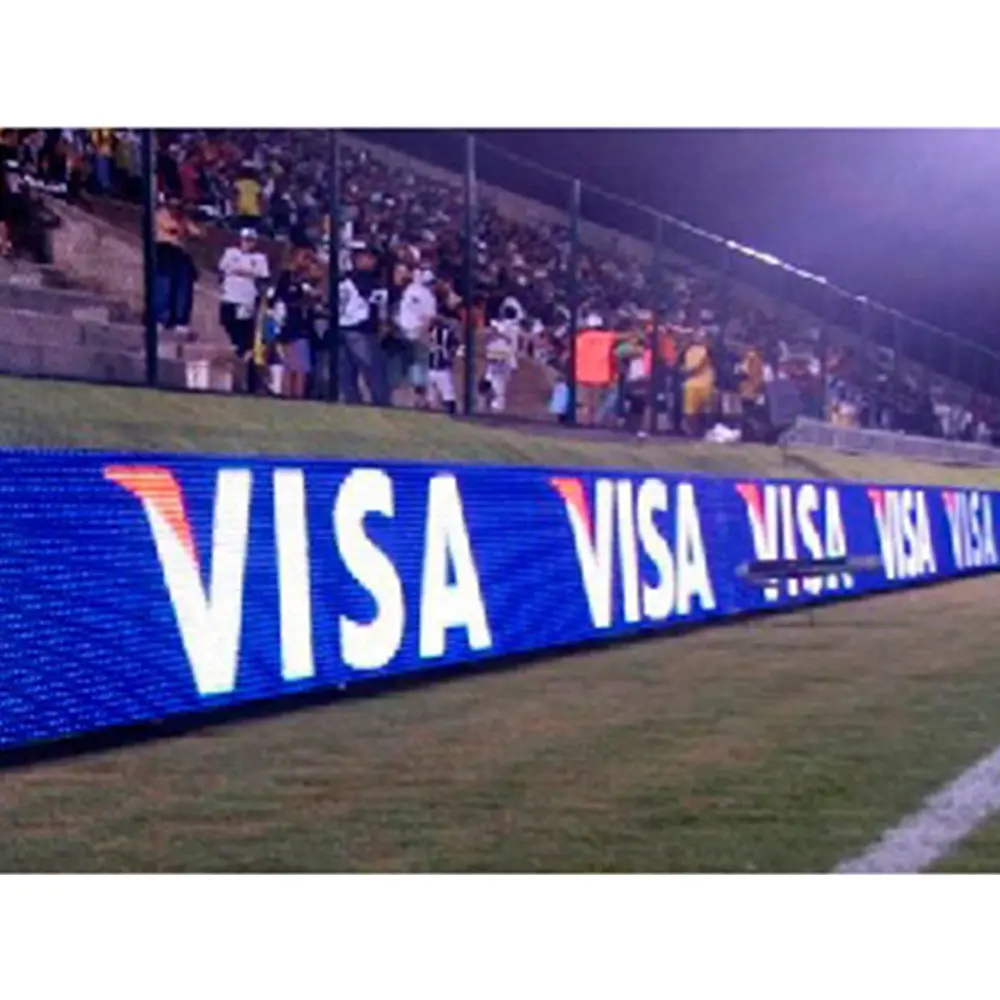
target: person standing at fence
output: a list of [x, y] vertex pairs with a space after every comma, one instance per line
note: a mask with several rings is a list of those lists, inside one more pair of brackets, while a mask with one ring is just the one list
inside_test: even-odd
[[247, 365], [247, 392], [256, 392], [256, 367], [251, 357], [254, 341], [255, 320], [261, 283], [271, 277], [267, 257], [258, 250], [256, 233], [247, 227], [241, 231], [238, 245], [225, 249], [218, 265], [221, 281], [220, 321], [228, 336], [237, 357]]
[[428, 360], [428, 404], [433, 407], [439, 403], [446, 412], [454, 416], [457, 408], [453, 369], [462, 341], [463, 316], [460, 309], [461, 299], [446, 281], [439, 285], [437, 313], [430, 330]]
[[185, 246], [187, 238], [201, 236], [201, 230], [188, 219], [178, 199], [171, 198], [156, 212], [156, 298], [157, 320], [167, 332], [172, 331], [190, 337], [189, 325], [193, 306], [193, 295], [197, 272], [193, 261]]
[[91, 129], [90, 139], [94, 152], [93, 171], [94, 186], [99, 194], [108, 194], [112, 187], [112, 162], [114, 134], [112, 129]]
[[767, 409], [765, 393], [765, 366], [762, 350], [755, 345], [750, 345], [745, 351], [740, 367], [739, 395], [741, 400], [742, 438], [748, 441], [761, 441], [766, 439]]
[[516, 350], [515, 345], [508, 336], [492, 324], [487, 332], [485, 342], [485, 373], [479, 384], [479, 395], [484, 406], [495, 413], [502, 413], [506, 411], [508, 383], [516, 366]]
[[403, 339], [396, 321], [404, 290], [409, 286], [411, 279], [411, 270], [405, 262], [397, 258], [389, 269], [385, 302], [385, 315], [387, 319], [385, 334], [380, 344], [384, 353], [386, 375], [390, 396], [395, 399], [394, 394], [407, 376], [411, 352], [409, 343]]
[[273, 298], [280, 317], [280, 330], [277, 337], [283, 370], [281, 394], [298, 399], [305, 398], [308, 379], [312, 369], [312, 342], [315, 335], [321, 291], [315, 279], [315, 270], [309, 249], [299, 248], [294, 251], [290, 265], [280, 276]]
[[711, 358], [704, 329], [699, 326], [694, 330], [691, 342], [684, 351], [683, 360], [683, 371], [685, 379], [683, 389], [683, 405], [685, 433], [690, 436], [703, 436], [706, 430], [706, 424], [714, 406], [716, 375]]
[[368, 246], [355, 244], [351, 272], [341, 278], [339, 286], [339, 320], [341, 397], [346, 403], [361, 403], [360, 379], [365, 381], [372, 405], [391, 406], [386, 369], [386, 359], [380, 342], [381, 330], [381, 310], [387, 294], [376, 256]]
[[638, 332], [631, 339], [632, 348], [628, 355], [623, 374], [622, 399], [622, 418], [627, 431], [641, 438], [647, 436], [643, 424], [650, 393], [652, 366], [652, 353], [646, 336]]
[[679, 415], [681, 408], [678, 402], [681, 394], [678, 366], [679, 355], [677, 335], [673, 327], [664, 323], [659, 330], [659, 365], [653, 367], [653, 375], [655, 382], [652, 393], [656, 407], [654, 425], [658, 431], [666, 428], [660, 425], [667, 425], [672, 433], [679, 433], [681, 421]]
[[406, 346], [406, 366], [407, 378], [414, 395], [414, 404], [421, 408], [426, 407], [427, 395], [429, 336], [437, 316], [438, 306], [436, 298], [429, 285], [434, 279], [431, 273], [418, 269], [411, 273], [411, 279], [404, 289], [399, 301], [396, 321], [402, 341]]

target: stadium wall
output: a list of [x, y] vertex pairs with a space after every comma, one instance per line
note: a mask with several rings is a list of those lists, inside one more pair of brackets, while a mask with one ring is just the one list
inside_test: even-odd
[[[998, 546], [992, 493], [973, 490], [560, 469], [82, 453], [7, 452], [0, 456], [0, 747], [6, 750], [147, 722], [529, 652], [996, 570]], [[879, 556], [881, 568], [782, 580], [760, 588], [741, 577], [739, 567], [758, 560]]]

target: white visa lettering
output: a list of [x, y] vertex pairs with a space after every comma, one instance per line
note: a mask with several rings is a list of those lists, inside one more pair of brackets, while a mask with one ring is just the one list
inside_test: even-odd
[[143, 503], [196, 688], [201, 696], [228, 694], [234, 690], [238, 671], [252, 476], [248, 469], [229, 469], [218, 472], [214, 505], [208, 589], [204, 586], [197, 554], [178, 533], [156, 501], [144, 498]]
[[[742, 485], [739, 490], [745, 501], [756, 560], [763, 562], [807, 560], [842, 559], [847, 557], [847, 541], [841, 510], [839, 491], [834, 487], [827, 487], [821, 491], [815, 484], [807, 483], [797, 487], [789, 484], [765, 484], [761, 487], [751, 483]], [[854, 585], [853, 575], [847, 572], [831, 572], [775, 581], [764, 586], [765, 601], [776, 602], [784, 594], [789, 597], [798, 597], [802, 592], [817, 597], [824, 592], [851, 589]]]
[[342, 560], [351, 575], [371, 596], [377, 611], [369, 622], [361, 622], [341, 613], [339, 617], [341, 660], [354, 670], [377, 670], [387, 665], [396, 654], [402, 642], [405, 627], [406, 611], [402, 584], [392, 560], [371, 539], [365, 531], [365, 519], [372, 514], [392, 519], [395, 512], [392, 480], [383, 470], [360, 469], [350, 472], [341, 485], [333, 508], [333, 529]]
[[870, 496], [879, 539], [881, 556], [887, 578], [891, 581], [913, 579], [936, 573], [936, 563], [926, 497], [923, 491], [906, 488], [898, 490], [871, 490]]
[[478, 570], [475, 563], [457, 482], [453, 475], [442, 474], [432, 478], [429, 485], [421, 598], [420, 629], [420, 656], [424, 659], [440, 657], [445, 654], [448, 630], [465, 629], [469, 648], [479, 651], [491, 649], [493, 642], [480, 583]]
[[[669, 488], [662, 480], [649, 478], [636, 485], [633, 480], [597, 480], [594, 493], [594, 533], [572, 505], [566, 504], [592, 622], [597, 629], [610, 628], [614, 621], [614, 578], [616, 546], [621, 583], [621, 617], [627, 625], [645, 621], [661, 621], [673, 615], [689, 616], [696, 602], [705, 610], [715, 609], [716, 599], [711, 581], [694, 490], [690, 483], [679, 483], [674, 495], [673, 550], [655, 519], [670, 512]], [[656, 572], [656, 581], [646, 579], [639, 562], [644, 555]]]
[[998, 561], [991, 495], [977, 491], [967, 492], [954, 492], [945, 493], [945, 507], [949, 522], [951, 545], [956, 568], [960, 570], [985, 568], [996, 566]]
[[282, 676], [287, 682], [313, 678], [316, 672], [314, 656], [310, 580], [310, 555], [306, 513], [306, 497], [304, 475], [301, 469], [277, 469], [273, 475], [273, 490], [276, 552], [278, 571]]

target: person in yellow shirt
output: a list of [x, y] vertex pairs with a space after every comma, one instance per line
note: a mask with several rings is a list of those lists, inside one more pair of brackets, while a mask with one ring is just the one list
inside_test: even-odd
[[707, 421], [714, 404], [716, 376], [704, 329], [697, 328], [683, 355], [682, 371], [684, 376], [683, 397], [684, 429], [689, 436], [700, 436], [704, 434]]
[[259, 225], [262, 214], [262, 187], [258, 179], [250, 172], [239, 174], [234, 184], [235, 211], [238, 218], [235, 223], [241, 228], [252, 228], [256, 229]]

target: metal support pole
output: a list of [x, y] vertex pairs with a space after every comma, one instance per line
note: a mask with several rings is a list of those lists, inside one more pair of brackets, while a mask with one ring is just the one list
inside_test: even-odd
[[463, 239], [463, 268], [462, 297], [464, 305], [464, 377], [463, 410], [466, 415], [474, 413], [475, 388], [475, 331], [473, 310], [475, 291], [475, 271], [476, 249], [475, 241], [476, 223], [476, 139], [471, 133], [465, 136], [464, 203], [465, 213]]
[[859, 300], [861, 312], [860, 319], [860, 333], [863, 356], [863, 371], [862, 378], [869, 402], [867, 413], [868, 417], [868, 427], [877, 427], [875, 399], [878, 382], [877, 352], [875, 348], [872, 327], [872, 315], [871, 306], [866, 297]]
[[341, 345], [339, 307], [341, 228], [341, 151], [339, 130], [331, 129], [328, 134], [328, 211], [330, 223], [328, 281], [328, 306], [329, 312], [327, 336], [327, 375], [326, 398], [334, 403], [340, 400], [340, 361]]
[[573, 179], [571, 183], [570, 206], [570, 240], [568, 289], [570, 318], [568, 333], [569, 339], [568, 370], [567, 377], [568, 399], [567, 422], [571, 425], [577, 424], [577, 382], [576, 378], [578, 317], [580, 307], [578, 274], [579, 268], [579, 229], [582, 195], [582, 186], [579, 179]]
[[158, 353], [159, 341], [156, 308], [156, 238], [155, 229], [156, 197], [155, 131], [151, 129], [143, 129], [141, 133], [142, 205], [142, 236], [144, 279], [144, 309], [146, 380], [148, 386], [155, 387], [158, 383]]
[[658, 215], [655, 220], [651, 284], [653, 302], [652, 319], [651, 355], [652, 359], [648, 392], [649, 428], [651, 433], [656, 433], [658, 426], [658, 415], [657, 411], [659, 400], [664, 394], [664, 375], [661, 346], [660, 327], [663, 320], [662, 298], [663, 294], [662, 267], [663, 219]]

